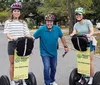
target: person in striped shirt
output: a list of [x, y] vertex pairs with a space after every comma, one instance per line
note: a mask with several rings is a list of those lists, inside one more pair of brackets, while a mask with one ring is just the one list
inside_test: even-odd
[[[31, 37], [28, 29], [27, 23], [23, 20], [21, 18], [21, 13], [22, 5], [19, 3], [13, 3], [11, 6], [11, 15], [10, 20], [9, 18], [6, 22], [5, 20], [4, 30], [4, 34], [5, 32], [7, 39], [8, 37], [8, 52], [10, 63], [10, 71], [11, 85], [15, 85], [15, 83], [13, 79], [14, 73], [14, 50], [16, 46], [16, 44], [15, 40], [20, 37], [26, 37], [24, 36], [29, 37]], [[26, 85], [25, 81], [23, 79], [23, 85]]]

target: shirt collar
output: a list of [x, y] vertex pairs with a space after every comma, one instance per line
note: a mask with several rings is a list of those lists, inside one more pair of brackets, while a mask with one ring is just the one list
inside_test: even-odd
[[[46, 25], [45, 24], [46, 31], [50, 31]], [[54, 26], [53, 24], [51, 32], [52, 31], [56, 30], [54, 28]]]

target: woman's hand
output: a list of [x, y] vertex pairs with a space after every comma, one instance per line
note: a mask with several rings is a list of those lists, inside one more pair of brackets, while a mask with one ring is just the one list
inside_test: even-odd
[[71, 37], [75, 34], [70, 34], [70, 38]]
[[32, 37], [30, 36], [32, 35], [29, 34], [25, 35], [25, 37]]
[[12, 41], [16, 40], [17, 38], [12, 37], [10, 34], [6, 34], [7, 38], [11, 40]]
[[65, 51], [67, 54], [69, 50], [68, 47], [63, 49], [65, 50]]
[[70, 34], [70, 38], [71, 37], [76, 34], [76, 30], [74, 29], [72, 33]]
[[91, 36], [90, 34], [86, 34], [86, 35], [89, 39]]
[[17, 38], [10, 37], [10, 40], [13, 41], [17, 40]]

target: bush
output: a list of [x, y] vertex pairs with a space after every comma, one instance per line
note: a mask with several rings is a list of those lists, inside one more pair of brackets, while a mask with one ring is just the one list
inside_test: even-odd
[[4, 21], [8, 18], [9, 14], [9, 12], [0, 12], [0, 21]]
[[98, 54], [99, 53], [100, 55], [100, 33], [97, 33], [95, 34], [97, 42], [97, 46], [96, 53]]
[[33, 29], [34, 24], [31, 18], [26, 18], [26, 21], [28, 25], [29, 29]]
[[100, 55], [100, 38], [97, 38], [97, 43], [98, 41], [97, 45], [97, 49], [96, 53], [99, 53]]

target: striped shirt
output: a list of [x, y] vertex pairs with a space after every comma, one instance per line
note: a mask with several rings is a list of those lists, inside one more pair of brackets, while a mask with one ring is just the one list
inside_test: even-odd
[[28, 34], [29, 34], [28, 26], [27, 25], [25, 21], [13, 20], [14, 21], [8, 20], [5, 22], [4, 28], [4, 32], [5, 34], [9, 34], [14, 38], [23, 37]]

